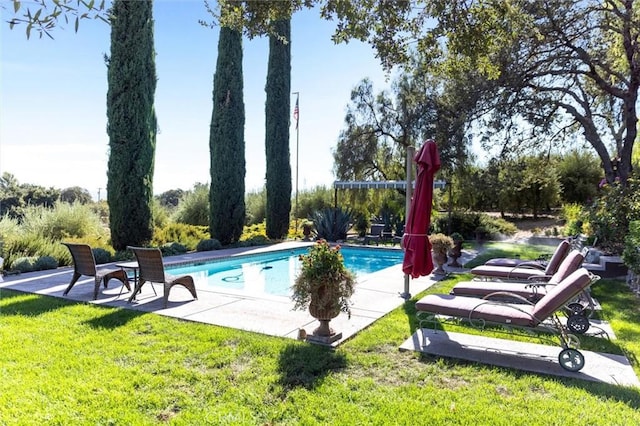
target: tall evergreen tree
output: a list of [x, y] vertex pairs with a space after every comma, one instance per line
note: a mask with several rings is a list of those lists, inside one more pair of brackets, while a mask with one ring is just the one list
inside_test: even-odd
[[284, 41], [277, 36], [272, 35], [269, 39], [269, 55], [266, 94], [265, 119], [266, 123], [265, 143], [266, 153], [266, 233], [269, 238], [278, 239], [285, 237], [288, 233], [292, 191], [289, 140], [290, 89], [291, 71], [290, 32], [290, 19], [275, 21], [276, 32], [287, 41]]
[[154, 160], [157, 126], [154, 104], [156, 81], [152, 10], [152, 0], [127, 1], [115, 0], [112, 7], [111, 28], [111, 46], [110, 57], [107, 62], [108, 72], [107, 115], [110, 152], [108, 164], [107, 200], [110, 212], [110, 223], [112, 246], [117, 250], [123, 250], [129, 245], [142, 245], [150, 241], [153, 233], [152, 208]]
[[245, 219], [244, 182], [246, 170], [245, 157], [244, 129], [245, 117], [243, 97], [242, 46], [242, 37], [241, 32], [222, 27], [219, 34], [218, 53], [213, 89], [213, 110], [210, 131], [211, 178], [210, 195], [210, 235], [225, 245], [238, 241], [242, 233]]

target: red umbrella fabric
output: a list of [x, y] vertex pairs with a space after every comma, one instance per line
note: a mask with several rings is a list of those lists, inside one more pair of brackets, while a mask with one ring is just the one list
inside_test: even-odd
[[403, 271], [414, 278], [430, 274], [433, 269], [433, 263], [430, 244], [428, 236], [428, 231], [430, 224], [433, 194], [433, 182], [435, 172], [439, 170], [441, 165], [437, 146], [434, 140], [428, 139], [413, 158], [417, 164], [417, 172], [415, 190], [412, 198], [402, 241], [405, 251], [403, 263]]

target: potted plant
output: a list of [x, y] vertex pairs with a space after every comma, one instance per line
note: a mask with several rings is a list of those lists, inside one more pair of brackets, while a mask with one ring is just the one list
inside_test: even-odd
[[341, 333], [337, 333], [329, 327], [329, 322], [341, 312], [345, 312], [350, 316], [350, 298], [353, 294], [356, 281], [355, 275], [344, 266], [344, 261], [339, 246], [331, 247], [326, 240], [319, 239], [310, 249], [308, 254], [300, 256], [301, 266], [300, 272], [296, 277], [293, 285], [291, 298], [294, 303], [294, 309], [300, 310], [308, 307], [310, 314], [320, 321], [320, 326], [314, 330], [312, 334], [307, 334], [307, 339], [329, 344], [341, 338]]
[[457, 268], [461, 267], [460, 263], [458, 262], [458, 258], [461, 257], [462, 244], [464, 239], [462, 235], [456, 231], [450, 235], [453, 241], [453, 247], [449, 251], [449, 255], [452, 259], [448, 266], [457, 267]]
[[432, 246], [433, 258], [438, 267], [433, 271], [434, 274], [438, 274], [442, 275], [447, 274], [443, 268], [443, 266], [447, 260], [447, 252], [454, 247], [453, 238], [441, 233], [437, 233], [429, 236], [429, 240]]

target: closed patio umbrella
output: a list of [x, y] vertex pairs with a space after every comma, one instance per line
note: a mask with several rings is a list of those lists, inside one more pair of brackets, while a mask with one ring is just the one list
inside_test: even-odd
[[437, 146], [434, 140], [428, 139], [413, 158], [417, 164], [417, 174], [414, 194], [412, 198], [402, 241], [405, 252], [403, 263], [403, 272], [415, 278], [430, 274], [433, 269], [433, 263], [430, 244], [428, 236], [432, 207], [434, 174], [441, 166]]

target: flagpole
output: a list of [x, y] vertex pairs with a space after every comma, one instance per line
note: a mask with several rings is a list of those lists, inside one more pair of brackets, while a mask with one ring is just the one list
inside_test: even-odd
[[297, 235], [298, 229], [298, 192], [299, 170], [299, 92], [292, 92], [292, 94], [296, 95], [296, 102], [294, 112], [294, 117], [296, 121], [296, 165], [295, 192], [295, 200], [294, 215], [295, 231]]

